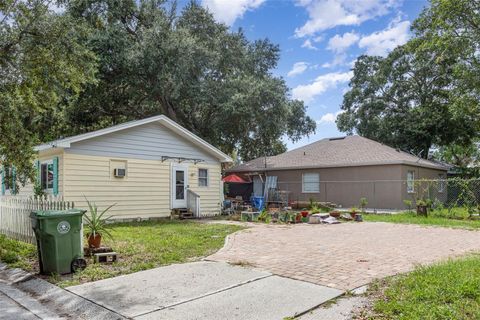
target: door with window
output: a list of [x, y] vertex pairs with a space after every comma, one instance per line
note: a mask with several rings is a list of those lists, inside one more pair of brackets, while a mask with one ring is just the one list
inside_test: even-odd
[[171, 190], [172, 204], [172, 208], [187, 208], [187, 201], [186, 196], [187, 198], [188, 178], [188, 168], [185, 166], [181, 166], [175, 165], [172, 167], [172, 171], [171, 184], [172, 182]]

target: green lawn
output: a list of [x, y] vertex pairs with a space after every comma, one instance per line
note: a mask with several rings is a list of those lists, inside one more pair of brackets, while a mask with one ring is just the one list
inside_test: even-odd
[[472, 229], [480, 229], [480, 220], [470, 220], [465, 217], [459, 215], [454, 218], [450, 218], [438, 212], [432, 212], [428, 217], [418, 216], [414, 213], [404, 213], [384, 215], [376, 214], [364, 214], [363, 217], [365, 221], [376, 222], [387, 222], [396, 223], [411, 224], [428, 225], [448, 227], [452, 227]]
[[36, 249], [33, 245], [10, 239], [5, 236], [0, 234], [0, 260], [8, 265], [13, 268], [20, 268], [24, 269], [28, 271], [33, 271], [37, 256]]
[[[200, 223], [191, 221], [165, 220], [163, 221], [151, 221], [131, 223], [122, 223], [113, 225], [111, 229], [113, 240], [106, 239], [102, 240], [104, 245], [111, 246], [119, 255], [119, 261], [113, 264], [94, 264], [89, 261], [88, 267], [83, 271], [71, 276], [53, 276], [49, 280], [61, 286], [66, 286], [103, 279], [129, 273], [135, 272], [173, 263], [180, 263], [197, 260], [214, 252], [223, 246], [225, 237], [229, 234], [241, 229], [242, 227], [232, 225]], [[35, 250], [34, 246], [11, 240], [1, 238], [2, 260], [10, 255], [16, 255], [17, 261], [9, 264], [29, 270], [35, 269]]]
[[410, 273], [378, 281], [372, 288], [370, 295], [374, 298], [372, 310], [368, 312], [371, 319], [413, 320], [418, 319], [455, 319], [459, 320], [480, 319], [480, 256], [478, 254], [455, 260], [451, 260], [425, 267], [420, 267]]

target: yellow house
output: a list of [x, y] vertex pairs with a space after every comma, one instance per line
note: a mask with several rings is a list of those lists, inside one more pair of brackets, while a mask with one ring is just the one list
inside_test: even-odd
[[[45, 192], [60, 196], [66, 200], [75, 202], [76, 207], [87, 207], [85, 197], [98, 205], [100, 209], [116, 203], [110, 212], [116, 218], [136, 218], [169, 217], [172, 209], [188, 209], [197, 217], [214, 215], [220, 213], [223, 194], [223, 188], [221, 178], [221, 163], [233, 161], [230, 157], [165, 116], [161, 115], [145, 119], [126, 123], [100, 130], [63, 139], [37, 146], [38, 158], [37, 163], [38, 181]], [[31, 187], [21, 191], [21, 193], [32, 192]]]

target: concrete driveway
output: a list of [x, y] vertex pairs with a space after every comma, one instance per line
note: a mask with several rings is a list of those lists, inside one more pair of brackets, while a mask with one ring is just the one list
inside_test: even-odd
[[274, 225], [250, 224], [251, 228], [230, 235], [224, 248], [206, 259], [213, 261], [224, 261], [232, 263], [244, 263], [282, 276], [343, 290], [350, 290], [367, 284], [376, 278], [380, 278], [412, 270], [416, 264], [425, 264], [480, 249], [480, 232], [467, 230], [436, 227], [425, 227], [413, 225], [362, 222], [364, 223], [345, 223], [334, 225]]
[[240, 319], [277, 320], [306, 312], [331, 299], [341, 295], [343, 291], [314, 284], [273, 275], [269, 272], [218, 262], [208, 262], [204, 261], [167, 266], [67, 288], [71, 292], [88, 299], [103, 307], [129, 318], [140, 319], [206, 319]]

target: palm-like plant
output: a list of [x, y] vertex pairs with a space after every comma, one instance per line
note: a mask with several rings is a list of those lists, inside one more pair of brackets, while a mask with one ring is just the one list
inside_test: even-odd
[[98, 208], [96, 204], [90, 202], [85, 196], [89, 209], [89, 215], [84, 215], [89, 236], [95, 237], [98, 235], [106, 235], [110, 238], [112, 238], [112, 234], [108, 231], [109, 225], [108, 227], [108, 222], [113, 216], [113, 215], [106, 218], [103, 218], [107, 211], [117, 204], [111, 205], [104, 210], [100, 213], [98, 213]]

